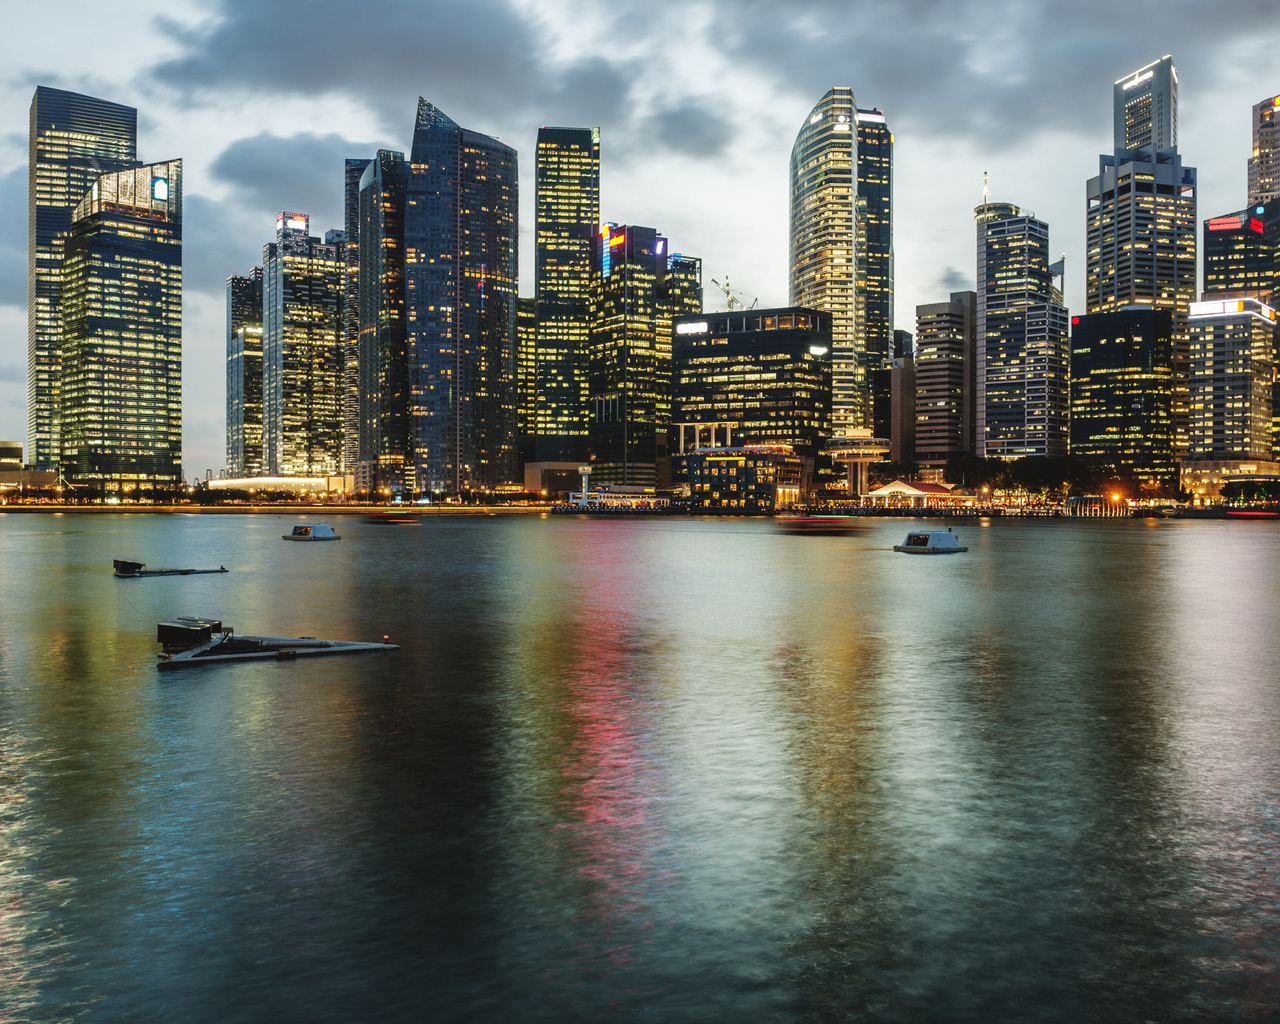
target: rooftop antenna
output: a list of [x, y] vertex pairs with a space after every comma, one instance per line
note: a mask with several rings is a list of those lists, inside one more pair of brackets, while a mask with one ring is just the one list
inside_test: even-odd
[[989, 181], [989, 176], [988, 172], [984, 171], [983, 178], [982, 204], [985, 209], [989, 204], [989, 197], [990, 193], [988, 185]]

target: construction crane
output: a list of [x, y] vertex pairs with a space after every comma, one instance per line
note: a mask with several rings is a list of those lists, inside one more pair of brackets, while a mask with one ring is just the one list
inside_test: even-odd
[[742, 310], [758, 308], [758, 298], [753, 298], [750, 307], [745, 303], [731, 290], [727, 275], [723, 284], [716, 279], [712, 279], [712, 283], [722, 291], [726, 297], [728, 309], [733, 310], [735, 305]]

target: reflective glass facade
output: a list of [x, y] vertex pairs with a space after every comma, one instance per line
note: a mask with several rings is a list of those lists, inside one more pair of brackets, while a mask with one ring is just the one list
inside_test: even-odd
[[535, 240], [537, 316], [537, 345], [533, 458], [539, 461], [575, 461], [587, 457], [587, 353], [590, 331], [591, 244], [600, 222], [599, 185], [599, 128], [542, 127], [538, 134], [536, 157]]
[[267, 476], [327, 476], [342, 472], [344, 376], [341, 301], [344, 272], [339, 245], [326, 244], [309, 233], [309, 217], [303, 213], [283, 212], [277, 220], [276, 241], [264, 247], [263, 362], [263, 432], [264, 460]]
[[1059, 456], [1067, 454], [1069, 357], [1067, 313], [1048, 266], [1048, 225], [1008, 203], [987, 203], [974, 210], [977, 223], [977, 438], [978, 454], [989, 457]]
[[893, 135], [887, 125], [884, 113], [877, 109], [859, 110], [857, 116], [858, 194], [863, 225], [859, 235], [857, 295], [858, 299], [857, 322], [860, 326], [859, 350], [864, 353], [867, 370], [889, 366], [893, 359], [894, 303], [894, 259], [892, 225]]
[[807, 117], [796, 138], [790, 158], [790, 241], [789, 264], [790, 304], [827, 312], [832, 316], [833, 358], [833, 421], [836, 432], [862, 425], [865, 410], [864, 391], [865, 354], [858, 349], [861, 337], [857, 321], [857, 238], [862, 221], [858, 214], [856, 105], [852, 89], [839, 87], [829, 90]]
[[61, 285], [62, 239], [71, 228], [73, 211], [101, 174], [136, 166], [137, 113], [134, 108], [70, 92], [41, 86], [36, 88], [30, 108], [28, 202], [28, 456], [35, 470], [55, 470], [59, 453], [60, 365], [61, 354], [59, 301]]
[[603, 224], [595, 239], [593, 256], [592, 323], [588, 367], [589, 448], [593, 466], [592, 483], [651, 486], [657, 483], [659, 461], [667, 459], [667, 431], [671, 421], [671, 327], [674, 316], [702, 312], [701, 260], [669, 253], [668, 240], [649, 227]]
[[1116, 150], [1143, 148], [1164, 149], [1177, 146], [1177, 108], [1178, 76], [1171, 57], [1167, 55], [1116, 81], [1113, 90], [1113, 112], [1114, 146]]
[[1133, 309], [1115, 312], [1090, 314], [1072, 318], [1071, 365], [1071, 454], [1104, 460], [1141, 476], [1169, 482], [1174, 476], [1172, 404], [1173, 392], [1174, 319], [1170, 310]]
[[344, 167], [344, 224], [343, 271], [343, 462], [344, 472], [353, 472], [359, 462], [360, 408], [359, 363], [360, 306], [359, 299], [360, 184], [364, 171], [373, 160], [366, 158], [347, 158]]
[[1253, 205], [1264, 204], [1280, 198], [1280, 96], [1271, 96], [1254, 105], [1252, 109], [1252, 149], [1248, 164], [1248, 204]]
[[1254, 298], [1272, 305], [1277, 282], [1277, 260], [1280, 256], [1280, 198], [1233, 213], [1205, 220], [1203, 241], [1204, 279], [1203, 298], [1226, 295]]
[[233, 478], [262, 475], [263, 469], [262, 444], [262, 267], [257, 267], [247, 276], [229, 276], [226, 287], [226, 352], [227, 356], [226, 411], [226, 464], [228, 476]]
[[976, 363], [975, 344], [977, 296], [974, 291], [952, 292], [948, 302], [916, 306], [916, 460], [928, 467], [943, 467], [952, 457], [974, 453], [976, 446]]
[[535, 435], [536, 428], [537, 360], [536, 334], [537, 322], [536, 311], [537, 303], [534, 297], [522, 297], [517, 300], [516, 378], [515, 382], [516, 402], [515, 428], [518, 466], [523, 467], [525, 463], [535, 461], [536, 450]]
[[494, 138], [462, 128], [431, 104], [420, 98], [407, 179], [405, 234], [407, 325], [411, 395], [411, 441], [416, 487], [421, 491], [456, 493], [511, 483], [516, 473], [515, 447], [518, 164], [516, 151]]
[[72, 485], [128, 496], [181, 486], [182, 210], [182, 163], [175, 160], [108, 174], [97, 179], [75, 209], [63, 250], [60, 303], [62, 350], [61, 429], [61, 467]]
[[1275, 457], [1272, 432], [1272, 397], [1275, 378], [1277, 314], [1270, 306], [1248, 298], [1204, 301], [1193, 305], [1190, 317], [1190, 458], [1194, 460], [1271, 460]]

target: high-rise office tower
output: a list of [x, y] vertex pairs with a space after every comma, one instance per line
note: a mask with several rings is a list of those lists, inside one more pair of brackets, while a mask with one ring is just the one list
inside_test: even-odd
[[276, 241], [263, 247], [263, 438], [265, 471], [270, 476], [316, 477], [338, 474], [342, 467], [343, 409], [343, 368], [341, 292], [344, 273], [338, 246], [310, 236], [308, 215], [284, 211], [277, 219]]
[[534, 297], [522, 297], [517, 299], [515, 409], [515, 430], [518, 465], [522, 468], [525, 464], [536, 461], [536, 436], [537, 354], [536, 337], [537, 319], [536, 314], [537, 302]]
[[971, 291], [952, 292], [948, 302], [918, 305], [916, 309], [916, 460], [926, 467], [941, 468], [953, 457], [974, 454], [976, 421], [976, 366], [975, 343], [977, 294]]
[[226, 287], [226, 335], [227, 371], [226, 394], [226, 455], [227, 475], [232, 478], [262, 475], [263, 468], [262, 447], [262, 267], [256, 267], [248, 276], [228, 276]]
[[406, 316], [404, 227], [407, 175], [403, 153], [380, 149], [375, 159], [363, 170], [359, 184], [358, 353], [358, 456], [355, 486], [357, 492], [413, 488], [412, 465], [409, 456], [409, 377]]
[[977, 382], [976, 425], [978, 454], [989, 457], [1063, 456], [1068, 448], [1068, 383], [1069, 361], [1067, 313], [1048, 261], [1048, 225], [1009, 203], [985, 203], [974, 210], [977, 227]]
[[1072, 317], [1071, 362], [1071, 454], [1105, 461], [1135, 474], [1168, 483], [1174, 474], [1172, 403], [1173, 395], [1174, 313], [1169, 310], [1134, 307], [1119, 311]]
[[591, 247], [599, 222], [599, 128], [544, 127], [539, 130], [536, 150], [535, 259], [537, 314], [536, 373], [534, 385], [533, 459], [537, 461], [581, 461], [587, 454], [586, 376], [590, 326]]
[[1115, 151], [1145, 148], [1160, 150], [1177, 146], [1177, 110], [1178, 76], [1170, 54], [1116, 81], [1113, 94], [1113, 121], [1114, 147]]
[[1248, 162], [1248, 204], [1253, 205], [1265, 204], [1280, 197], [1280, 96], [1268, 97], [1252, 107], [1252, 152]]
[[59, 452], [60, 365], [61, 353], [59, 301], [61, 284], [62, 238], [71, 229], [73, 211], [101, 174], [136, 167], [137, 112], [134, 108], [70, 92], [40, 86], [35, 90], [30, 109], [28, 200], [28, 457], [35, 470], [55, 470]]
[[1227, 297], [1253, 298], [1270, 305], [1277, 287], [1277, 261], [1280, 257], [1280, 198], [1227, 215], [1211, 218], [1204, 222], [1204, 299]]
[[858, 322], [860, 330], [859, 348], [864, 354], [868, 370], [890, 365], [895, 357], [893, 349], [894, 315], [894, 260], [892, 226], [893, 135], [888, 127], [884, 113], [877, 109], [856, 111], [857, 138], [858, 194], [863, 222], [859, 236], [863, 242], [858, 251]]
[[889, 462], [909, 462], [915, 459], [916, 435], [916, 374], [913, 338], [910, 332], [895, 330], [893, 334], [893, 359], [887, 364], [868, 372], [872, 431], [875, 436], [890, 439]]
[[789, 303], [830, 313], [832, 317], [833, 351], [833, 426], [837, 433], [862, 424], [865, 413], [865, 354], [858, 349], [861, 334], [857, 320], [858, 233], [866, 224], [858, 214], [858, 165], [857, 110], [852, 88], [832, 87], [812, 109], [795, 139], [789, 165], [790, 194]]
[[359, 362], [360, 310], [359, 288], [360, 248], [360, 184], [364, 171], [373, 160], [366, 158], [347, 158], [344, 165], [344, 236], [343, 259], [343, 467], [345, 473], [354, 473], [359, 460], [359, 421], [360, 417]]
[[62, 364], [60, 462], [71, 484], [126, 495], [168, 490], [181, 485], [182, 232], [182, 162], [174, 160], [101, 175], [76, 206], [63, 247], [60, 302]]
[[592, 323], [588, 369], [589, 446], [594, 469], [593, 482], [633, 486], [654, 486], [659, 478], [659, 464], [667, 460], [667, 433], [670, 423], [671, 383], [671, 326], [674, 316], [701, 312], [701, 261], [668, 252], [668, 240], [651, 228], [606, 223], [595, 240], [593, 256]]
[[1168, 55], [1116, 82], [1114, 120], [1115, 152], [1099, 157], [1099, 175], [1089, 180], [1086, 192], [1087, 251], [1086, 268], [1086, 313], [1111, 312], [1135, 305], [1174, 311], [1174, 458], [1184, 457], [1187, 443], [1187, 314], [1195, 295], [1197, 169], [1184, 166], [1177, 149], [1177, 73]]
[[515, 375], [516, 341], [518, 168], [516, 151], [494, 138], [460, 127], [433, 105], [420, 98], [408, 170], [405, 227], [407, 326], [411, 391], [411, 444], [416, 490], [457, 493], [508, 484], [515, 476]]
[[1191, 385], [1190, 462], [1259, 460], [1273, 462], [1275, 458], [1272, 436], [1272, 389], [1275, 376], [1276, 310], [1252, 298], [1203, 301], [1192, 305], [1190, 313], [1190, 381]]

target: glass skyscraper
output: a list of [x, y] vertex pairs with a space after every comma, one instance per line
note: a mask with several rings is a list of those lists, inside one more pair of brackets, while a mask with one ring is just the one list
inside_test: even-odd
[[1048, 263], [1048, 225], [1009, 203], [985, 203], [974, 210], [977, 227], [977, 454], [988, 457], [1063, 456], [1068, 450], [1068, 383], [1069, 361], [1067, 313]]
[[407, 177], [404, 236], [411, 423], [411, 451], [417, 491], [458, 493], [510, 483], [515, 475], [515, 380], [517, 276], [518, 165], [516, 151], [498, 140], [460, 127], [432, 104], [420, 98]]
[[359, 218], [360, 184], [364, 171], [372, 161], [367, 158], [347, 158], [344, 167], [344, 238], [343, 255], [343, 466], [344, 472], [353, 473], [359, 460], [359, 324], [359, 247], [360, 237]]
[[64, 239], [61, 272], [61, 465], [72, 486], [128, 497], [169, 490], [181, 485], [182, 229], [182, 163], [176, 160], [101, 175], [73, 210], [70, 234]]
[[1268, 304], [1273, 304], [1280, 277], [1280, 197], [1227, 215], [1211, 218], [1204, 222], [1203, 250], [1204, 270], [1203, 298], [1232, 296], [1253, 298]]
[[1158, 150], [1176, 147], [1178, 143], [1177, 126], [1178, 75], [1170, 55], [1165, 56], [1114, 82], [1113, 93], [1113, 123], [1114, 147], [1116, 151], [1144, 148]]
[[891, 366], [893, 361], [894, 303], [894, 259], [892, 225], [893, 137], [882, 111], [858, 109], [857, 114], [857, 156], [859, 213], [863, 221], [859, 236], [857, 294], [857, 321], [860, 326], [859, 348], [864, 354], [867, 371]]
[[137, 112], [134, 108], [75, 93], [41, 86], [36, 89], [30, 106], [28, 204], [28, 458], [36, 470], [55, 470], [59, 453], [61, 326], [59, 310], [62, 267], [61, 239], [71, 229], [74, 209], [102, 174], [136, 167]]
[[916, 384], [916, 459], [924, 466], [941, 469], [953, 457], [974, 454], [976, 422], [976, 361], [975, 346], [977, 297], [974, 291], [951, 292], [948, 302], [917, 305], [916, 310], [916, 347], [915, 362]]
[[233, 479], [263, 475], [262, 424], [262, 318], [263, 286], [262, 267], [257, 267], [247, 276], [231, 276], [227, 278], [226, 345], [227, 360], [226, 409], [226, 474]]
[[341, 293], [344, 275], [339, 245], [324, 243], [309, 233], [309, 216], [285, 211], [277, 219], [276, 241], [263, 248], [263, 438], [265, 471], [268, 476], [314, 477], [340, 474], [342, 467], [344, 372], [341, 311]]
[[593, 255], [592, 324], [588, 370], [589, 441], [594, 483], [652, 487], [658, 483], [659, 465], [667, 459], [667, 433], [671, 422], [672, 320], [677, 315], [702, 312], [701, 261], [669, 252], [668, 240], [651, 228], [606, 223], [596, 238]]
[[1252, 107], [1252, 149], [1248, 164], [1248, 204], [1261, 205], [1280, 198], [1280, 96], [1266, 98]]
[[832, 314], [833, 358], [833, 423], [836, 433], [862, 425], [865, 409], [865, 353], [858, 349], [862, 335], [857, 321], [858, 231], [866, 226], [858, 215], [858, 165], [857, 110], [852, 88], [832, 87], [813, 108], [798, 133], [790, 156], [790, 218], [789, 281], [790, 303]]
[[587, 353], [590, 331], [591, 248], [600, 220], [599, 128], [543, 127], [539, 130], [536, 150], [535, 257], [537, 315], [532, 460], [537, 461], [579, 461], [587, 456]]

